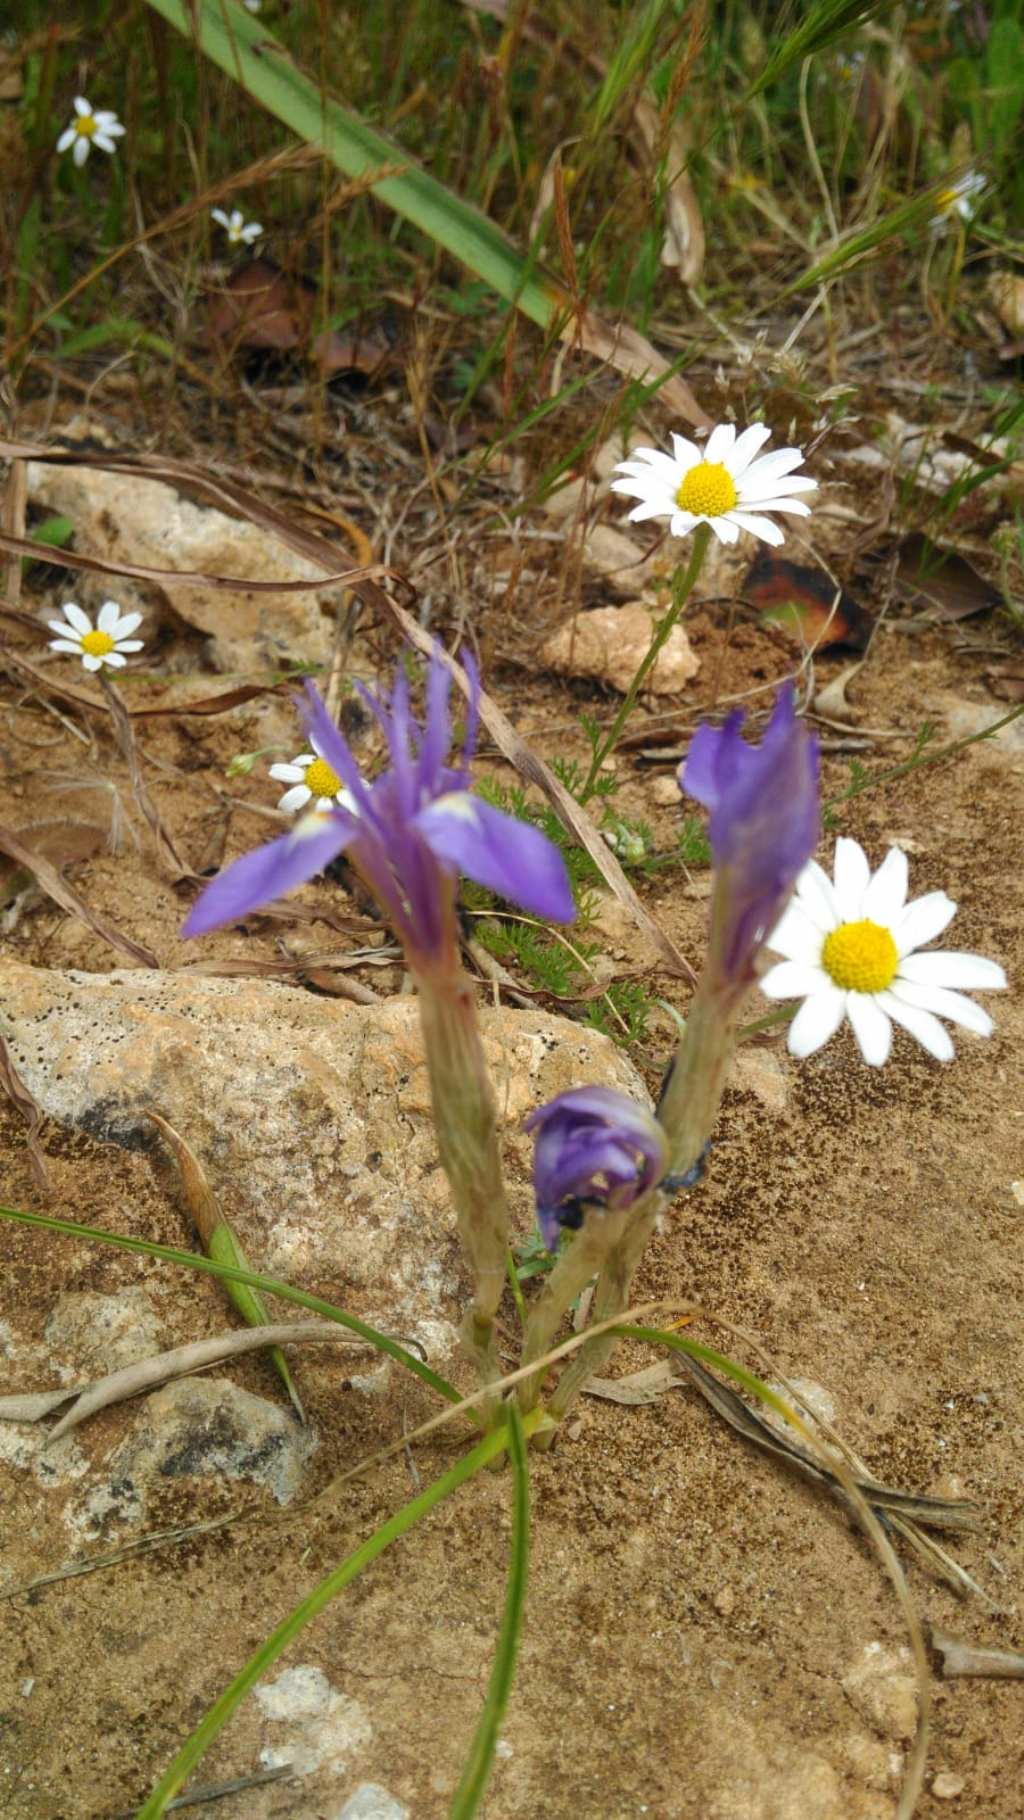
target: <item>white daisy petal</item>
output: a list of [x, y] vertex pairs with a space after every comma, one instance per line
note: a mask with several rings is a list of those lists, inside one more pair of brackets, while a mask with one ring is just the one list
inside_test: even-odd
[[891, 1021], [875, 996], [850, 990], [847, 996], [846, 1012], [864, 1060], [869, 1066], [882, 1067], [890, 1054], [892, 1036]]
[[780, 954], [788, 960], [815, 964], [819, 961], [823, 942], [822, 932], [814, 923], [794, 897], [790, 902], [783, 914], [767, 938], [765, 946], [772, 951]]
[[789, 1053], [803, 1059], [821, 1048], [838, 1029], [845, 1013], [847, 993], [831, 985], [828, 990], [817, 993], [806, 999], [797, 1012], [789, 1027], [788, 1044]]
[[78, 632], [87, 633], [93, 629], [89, 616], [73, 600], [64, 604], [61, 610], [67, 623]]
[[768, 476], [762, 481], [750, 482], [746, 476], [741, 479], [741, 491], [744, 502], [754, 505], [763, 505], [770, 498], [788, 499], [800, 493], [817, 490], [817, 482], [808, 476], [795, 475], [790, 477], [784, 476]]
[[764, 498], [741, 499], [741, 507], [749, 507], [761, 512], [780, 512], [800, 516], [810, 516], [810, 507], [799, 499], [778, 497]]
[[115, 649], [120, 652], [129, 653], [135, 653], [144, 649], [144, 640], [118, 639], [116, 643]]
[[892, 928], [892, 934], [901, 957], [935, 939], [945, 929], [956, 913], [957, 904], [941, 891], [933, 891], [911, 902]]
[[802, 910], [824, 935], [836, 929], [843, 920], [832, 882], [816, 861], [810, 860], [797, 879], [796, 892]]
[[862, 908], [862, 916], [884, 927], [891, 927], [899, 918], [904, 909], [908, 879], [908, 861], [904, 850], [893, 846], [865, 890]]
[[731, 522], [740, 529], [744, 530], [776, 548], [784, 543], [784, 533], [768, 518], [734, 508], [729, 515]]
[[113, 153], [115, 149], [115, 141], [109, 137], [106, 131], [97, 130], [93, 137], [93, 142], [97, 148], [102, 150], [107, 153]]
[[700, 463], [701, 455], [699, 448], [691, 441], [678, 433], [672, 432], [672, 441], [675, 463], [685, 471]]
[[108, 628], [116, 640], [131, 635], [142, 622], [143, 615], [138, 612], [131, 612], [121, 615], [113, 627]]
[[910, 1006], [887, 993], [881, 993], [878, 997], [888, 1015], [908, 1031], [923, 1048], [937, 1060], [944, 1062], [953, 1059], [954, 1051], [952, 1041], [944, 1028], [930, 1012]]
[[703, 461], [712, 464], [724, 463], [732, 450], [736, 439], [735, 425], [724, 422], [713, 429], [704, 446], [702, 457]]
[[56, 143], [56, 152], [62, 153], [69, 149], [74, 143], [77, 137], [76, 128], [72, 125], [61, 134]]
[[770, 969], [759, 981], [761, 991], [771, 999], [805, 998], [829, 989], [832, 983], [823, 968], [802, 960], [784, 960]]
[[866, 855], [858, 842], [846, 837], [839, 837], [836, 843], [833, 871], [835, 892], [843, 920], [850, 922], [860, 920], [862, 900], [870, 880], [870, 866]]
[[48, 641], [48, 648], [54, 650], [81, 656], [81, 644], [65, 637]]
[[107, 600], [101, 606], [97, 620], [97, 628], [111, 635], [121, 616], [119, 604], [111, 600]]
[[82, 662], [85, 668], [92, 672], [96, 672], [102, 668], [104, 659], [90, 654], [84, 654], [82, 657]]
[[747, 474], [759, 449], [770, 439], [771, 431], [768, 426], [758, 423], [749, 427], [738, 436], [725, 464], [728, 470], [735, 479], [743, 478], [745, 483]]
[[897, 978], [887, 991], [900, 1003], [932, 1012], [935, 1016], [945, 1018], [983, 1036], [989, 1036], [994, 1028], [993, 1021], [987, 1012], [971, 999], [960, 993], [933, 986], [920, 986]]
[[91, 106], [87, 99], [81, 96], [74, 97], [73, 105], [75, 113], [83, 118], [87, 118], [92, 112]]
[[672, 508], [670, 503], [660, 500], [645, 500], [631, 511], [628, 516], [630, 522], [642, 522], [653, 517], [665, 516]]
[[718, 516], [709, 519], [703, 517], [699, 522], [709, 523], [714, 533], [724, 545], [733, 545], [738, 541], [740, 528], [738, 524], [733, 522], [732, 517]]
[[90, 141], [87, 137], [76, 135], [75, 145], [72, 154], [73, 160], [76, 166], [81, 167], [89, 156]]
[[226, 229], [230, 226], [228, 215], [221, 209], [214, 208], [211, 212], [212, 219], [222, 226]]
[[690, 514], [684, 513], [675, 513], [670, 522], [670, 534], [675, 537], [682, 537], [690, 534], [699, 521]]
[[305, 784], [297, 784], [292, 788], [283, 794], [277, 805], [280, 810], [289, 813], [301, 808], [311, 800], [313, 794]]
[[71, 632], [72, 629], [69, 624], [64, 621], [57, 619], [45, 621], [47, 628], [61, 637], [67, 638]]
[[906, 955], [901, 959], [897, 976], [918, 985], [954, 988], [999, 990], [1007, 987], [1006, 975], [998, 964], [984, 957], [969, 953], [938, 951], [929, 951]]
[[744, 487], [760, 486], [763, 480], [769, 477], [779, 478], [799, 466], [803, 458], [801, 450], [794, 448], [782, 448], [759, 457], [749, 465], [744, 475]]
[[297, 762], [293, 763], [276, 762], [269, 767], [269, 776], [277, 781], [285, 782], [291, 784], [303, 782], [307, 767]]

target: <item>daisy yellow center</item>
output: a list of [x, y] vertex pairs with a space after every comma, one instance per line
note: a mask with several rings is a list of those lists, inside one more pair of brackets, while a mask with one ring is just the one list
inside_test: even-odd
[[315, 798], [333, 799], [338, 793], [341, 787], [341, 782], [335, 772], [323, 759], [318, 757], [305, 770], [305, 783]]
[[102, 630], [96, 629], [81, 635], [81, 649], [90, 656], [101, 657], [105, 656], [115, 649], [115, 641], [110, 634]]
[[733, 509], [739, 499], [733, 478], [724, 464], [703, 461], [688, 471], [678, 489], [676, 498], [679, 509], [698, 517], [717, 517]]
[[99, 128], [97, 122], [92, 113], [76, 118], [75, 131], [80, 136], [91, 140]]
[[954, 189], [947, 189], [939, 193], [936, 199], [937, 208], [941, 212], [950, 212], [956, 205], [960, 198], [960, 192]]
[[872, 994], [883, 991], [891, 984], [899, 964], [898, 950], [890, 930], [868, 919], [843, 924], [829, 934], [824, 944], [821, 958], [823, 966], [835, 984], [843, 989]]

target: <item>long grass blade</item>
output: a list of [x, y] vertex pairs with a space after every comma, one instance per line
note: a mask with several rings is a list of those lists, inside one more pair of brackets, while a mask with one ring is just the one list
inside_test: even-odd
[[817, 4], [811, 5], [799, 25], [776, 46], [760, 76], [746, 95], [749, 100], [777, 81], [791, 67], [832, 44], [849, 30], [861, 26], [876, 13], [888, 9], [885, 0], [818, 0]]
[[449, 1820], [472, 1820], [486, 1791], [492, 1769], [498, 1737], [512, 1685], [524, 1615], [528, 1572], [529, 1538], [529, 1473], [523, 1421], [515, 1399], [509, 1403], [508, 1451], [512, 1470], [513, 1504], [509, 1568], [503, 1617], [485, 1703], [450, 1811]]
[[323, 1299], [306, 1293], [279, 1279], [265, 1276], [198, 1254], [58, 1218], [29, 1212], [0, 1203], [0, 1217], [43, 1230], [113, 1246], [123, 1250], [152, 1257], [254, 1289], [293, 1303], [349, 1329], [394, 1360], [451, 1403], [460, 1404], [464, 1399], [457, 1389], [393, 1339]]
[[[298, 1634], [347, 1586], [391, 1544], [409, 1532], [417, 1522], [500, 1455], [510, 1443], [510, 1430], [504, 1426], [490, 1433], [444, 1475], [389, 1518], [315, 1587], [249, 1658], [244, 1667], [206, 1713], [136, 1816], [136, 1820], [161, 1820], [174, 1796], [252, 1687], [264, 1676]], [[530, 1417], [522, 1428], [530, 1432]]]

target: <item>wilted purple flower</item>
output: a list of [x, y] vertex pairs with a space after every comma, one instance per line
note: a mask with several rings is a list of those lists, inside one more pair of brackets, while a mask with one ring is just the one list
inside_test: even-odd
[[653, 1114], [616, 1089], [593, 1086], [570, 1090], [530, 1113], [524, 1121], [524, 1130], [535, 1133], [534, 1184], [539, 1226], [545, 1245], [554, 1250], [560, 1227], [579, 1228], [587, 1202], [595, 1202], [613, 1210], [625, 1209], [660, 1180], [669, 1163], [668, 1138]]
[[190, 936], [230, 923], [316, 875], [343, 850], [377, 898], [412, 959], [424, 967], [448, 951], [454, 938], [454, 882], [459, 871], [535, 914], [560, 923], [572, 921], [576, 910], [561, 854], [541, 832], [505, 814], [470, 793], [468, 786], [478, 718], [479, 681], [471, 658], [464, 661], [472, 683], [465, 741], [457, 762], [450, 765], [449, 670], [435, 650], [428, 668], [425, 722], [421, 728], [410, 711], [408, 682], [400, 665], [391, 695], [383, 699], [359, 689], [385, 733], [391, 763], [373, 782], [365, 781], [343, 735], [331, 720], [314, 686], [307, 682], [304, 718], [316, 748], [343, 783], [351, 804], [304, 816], [290, 833], [237, 861], [206, 888], [182, 930]]
[[813, 851], [820, 833], [817, 742], [795, 715], [792, 685], [787, 684], [779, 693], [774, 711], [760, 746], [749, 746], [741, 734], [743, 711], [732, 714], [719, 730], [705, 724], [698, 728], [679, 774], [680, 788], [710, 810], [709, 836], [717, 874], [712, 920], [712, 966], [733, 986], [744, 986], [753, 976], [753, 960], [766, 935], [774, 926], [800, 872]]

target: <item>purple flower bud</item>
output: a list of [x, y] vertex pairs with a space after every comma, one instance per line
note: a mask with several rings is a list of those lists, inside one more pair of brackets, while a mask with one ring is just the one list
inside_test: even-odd
[[820, 833], [817, 742], [795, 715], [792, 685], [787, 684], [779, 692], [775, 709], [759, 746], [749, 746], [742, 736], [743, 712], [734, 713], [719, 730], [706, 724], [698, 727], [679, 775], [680, 788], [710, 810], [709, 834], [717, 875], [712, 917], [712, 962], [730, 985], [743, 986], [752, 979], [754, 956], [776, 922], [799, 873], [813, 852]]
[[587, 1202], [595, 1202], [613, 1210], [625, 1209], [660, 1180], [670, 1161], [667, 1137], [653, 1114], [616, 1089], [595, 1086], [569, 1090], [526, 1116], [523, 1129], [535, 1133], [534, 1184], [539, 1226], [546, 1247], [555, 1249], [560, 1227], [579, 1227]]
[[454, 887], [459, 871], [524, 908], [551, 921], [571, 922], [576, 912], [564, 863], [558, 850], [540, 831], [504, 814], [470, 794], [468, 780], [478, 715], [479, 681], [470, 657], [466, 661], [471, 687], [465, 746], [456, 764], [449, 763], [451, 732], [448, 705], [451, 676], [437, 651], [429, 665], [425, 723], [421, 728], [411, 714], [407, 679], [400, 667], [390, 696], [382, 700], [366, 690], [360, 691], [386, 736], [390, 764], [372, 783], [363, 777], [342, 732], [333, 724], [313, 684], [306, 684], [305, 718], [317, 748], [349, 793], [350, 807], [337, 802], [328, 812], [305, 817], [291, 833], [236, 862], [206, 888], [184, 926], [185, 935], [198, 934], [229, 923], [316, 875], [342, 849], [367, 882], [409, 953], [425, 965], [448, 950], [454, 939]]

